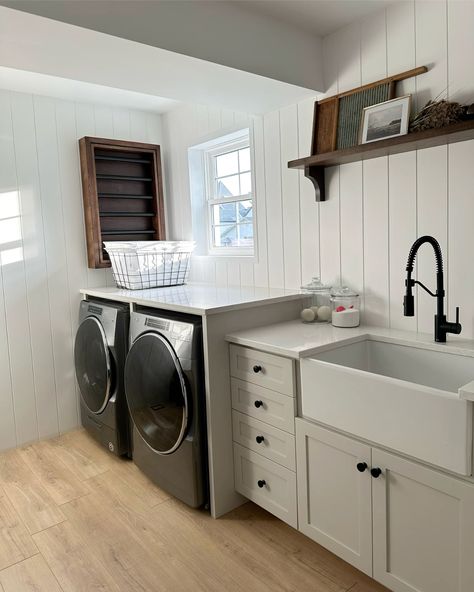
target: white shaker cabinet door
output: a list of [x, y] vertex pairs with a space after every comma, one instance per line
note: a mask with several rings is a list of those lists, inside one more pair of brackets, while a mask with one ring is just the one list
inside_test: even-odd
[[372, 576], [372, 531], [371, 500], [370, 447], [346, 437], [297, 418], [296, 423], [298, 504], [298, 516], [299, 530], [349, 563]]
[[373, 562], [374, 578], [395, 592], [472, 592], [474, 588], [474, 486], [470, 484], [374, 448], [372, 454], [372, 466], [382, 471], [379, 477], [372, 480], [373, 506]]

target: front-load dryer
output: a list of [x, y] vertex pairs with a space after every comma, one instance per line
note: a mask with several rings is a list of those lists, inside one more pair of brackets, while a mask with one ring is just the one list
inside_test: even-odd
[[128, 305], [97, 299], [81, 300], [79, 315], [79, 326], [76, 334], [74, 352], [76, 376], [80, 391], [81, 423], [94, 438], [118, 456], [130, 455], [130, 421], [125, 396], [123, 375], [126, 356], [128, 348], [129, 322], [130, 317]]
[[204, 506], [208, 500], [207, 447], [204, 388], [202, 334], [202, 323], [200, 317], [147, 309], [137, 312], [132, 312], [130, 320], [130, 348], [125, 365], [125, 388], [132, 426], [132, 451], [134, 462], [155, 484], [192, 507]]

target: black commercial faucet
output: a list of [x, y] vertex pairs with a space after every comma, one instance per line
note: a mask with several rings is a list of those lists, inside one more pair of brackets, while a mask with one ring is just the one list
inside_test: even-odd
[[[406, 293], [404, 299], [404, 316], [414, 316], [414, 299], [412, 288], [417, 284], [422, 288], [431, 296], [437, 298], [437, 310], [434, 320], [434, 336], [436, 342], [446, 342], [446, 337], [447, 333], [460, 334], [462, 329], [459, 319], [459, 307], [456, 308], [456, 322], [448, 322], [444, 313], [444, 300], [445, 294], [444, 285], [442, 251], [438, 242], [433, 236], [422, 236], [415, 241], [410, 250], [406, 267], [407, 277], [405, 282], [406, 288]], [[419, 281], [412, 279], [411, 275], [413, 271], [416, 256], [419, 249], [424, 243], [429, 243], [433, 247], [436, 260], [436, 293], [434, 293]]]

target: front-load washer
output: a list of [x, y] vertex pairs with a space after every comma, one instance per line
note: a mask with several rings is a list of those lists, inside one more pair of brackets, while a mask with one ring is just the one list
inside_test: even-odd
[[208, 499], [207, 444], [205, 412], [202, 331], [201, 317], [147, 309], [131, 313], [130, 324], [130, 348], [125, 365], [125, 388], [132, 426], [132, 453], [134, 462], [155, 484], [192, 507], [204, 506]]
[[76, 376], [80, 392], [81, 423], [93, 437], [117, 456], [130, 455], [130, 421], [125, 396], [123, 375], [126, 356], [128, 349], [129, 321], [130, 317], [128, 305], [99, 299], [81, 300], [79, 315], [79, 326], [76, 334], [74, 352]]

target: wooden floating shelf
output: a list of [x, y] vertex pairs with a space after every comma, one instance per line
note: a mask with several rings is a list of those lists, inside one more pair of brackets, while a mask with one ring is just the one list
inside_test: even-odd
[[328, 167], [355, 162], [443, 145], [474, 139], [474, 120], [469, 120], [441, 128], [432, 129], [411, 133], [398, 137], [355, 146], [341, 150], [332, 151], [294, 160], [288, 162], [288, 168], [294, 168], [303, 169], [307, 178], [311, 180], [316, 190], [316, 201], [325, 201], [324, 170]]

